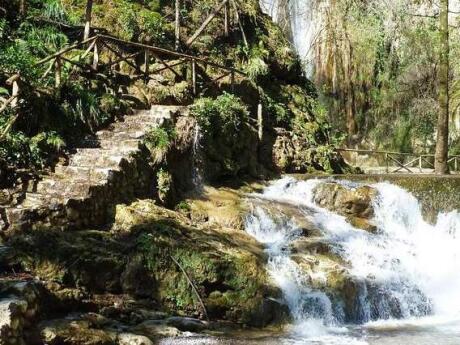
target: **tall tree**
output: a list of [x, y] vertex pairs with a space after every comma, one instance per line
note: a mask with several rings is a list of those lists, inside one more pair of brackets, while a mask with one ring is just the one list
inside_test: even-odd
[[84, 39], [88, 39], [90, 35], [91, 29], [92, 9], [93, 4], [93, 0], [87, 0], [86, 10], [85, 19], [84, 38]]
[[448, 24], [449, 0], [440, 0], [440, 54], [439, 77], [439, 110], [437, 122], [437, 134], [435, 158], [435, 174], [446, 174], [449, 172], [448, 163], [448, 149], [449, 127], [449, 31]]

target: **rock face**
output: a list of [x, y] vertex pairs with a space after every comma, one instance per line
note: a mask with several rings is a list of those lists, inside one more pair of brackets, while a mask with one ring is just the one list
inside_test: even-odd
[[376, 230], [371, 220], [374, 215], [373, 202], [374, 199], [377, 195], [377, 191], [371, 187], [367, 186], [361, 186], [354, 188], [348, 188], [339, 183], [331, 182], [325, 182], [319, 184], [314, 191], [314, 200], [318, 205], [331, 211], [347, 217], [351, 224], [357, 227], [371, 232]]
[[54, 173], [41, 181], [25, 194], [24, 200], [14, 207], [4, 208], [4, 228], [10, 233], [17, 231], [47, 227], [64, 229], [77, 229], [90, 226], [96, 227], [106, 223], [112, 208], [116, 203], [126, 202], [136, 197], [143, 197], [153, 195], [156, 176], [149, 163], [149, 153], [142, 144], [143, 137], [150, 128], [161, 124], [171, 118], [171, 115], [179, 111], [186, 113], [187, 109], [183, 107], [167, 106], [153, 106], [151, 110], [138, 112], [134, 115], [125, 117], [123, 121], [112, 124], [108, 129], [97, 132], [95, 136], [87, 139], [69, 158], [69, 164], [57, 166]]
[[335, 173], [339, 174], [348, 171], [353, 171], [354, 169], [347, 165], [341, 156], [332, 151], [328, 153], [318, 151], [316, 145], [305, 138], [301, 138], [291, 131], [281, 128], [274, 128], [274, 132], [269, 141], [263, 146], [262, 150], [272, 150], [271, 159], [276, 171], [288, 173], [308, 173], [318, 171], [325, 171], [331, 173]]
[[33, 282], [17, 281], [10, 281], [8, 282], [0, 282], [0, 296], [7, 296], [4, 298], [0, 298], [0, 345], [7, 345], [13, 344], [17, 345], [25, 345], [24, 332], [33, 326], [37, 318], [39, 310], [40, 296], [39, 290]]

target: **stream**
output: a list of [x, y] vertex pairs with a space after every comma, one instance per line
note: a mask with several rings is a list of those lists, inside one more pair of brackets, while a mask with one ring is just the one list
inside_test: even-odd
[[[369, 232], [354, 227], [348, 223], [346, 218], [322, 208], [313, 202], [313, 190], [321, 180], [296, 180], [290, 176], [274, 182], [260, 193], [247, 196], [252, 209], [246, 218], [246, 231], [265, 246], [268, 257], [267, 270], [274, 282], [280, 289], [292, 317], [292, 324], [282, 331], [269, 333], [249, 332], [219, 336], [190, 335], [181, 339], [163, 340], [161, 344], [320, 344], [328, 345], [367, 344], [427, 344], [460, 344], [460, 240], [456, 233], [460, 226], [460, 216], [457, 212], [439, 213], [435, 224], [424, 221], [419, 200], [403, 189], [389, 183], [369, 184], [379, 193], [373, 201], [375, 232]], [[299, 251], [297, 243], [306, 239], [319, 248], [328, 248], [321, 251]], [[312, 224], [317, 230], [317, 234], [304, 236], [304, 223]], [[355, 188], [359, 182], [339, 181], [347, 188]]]

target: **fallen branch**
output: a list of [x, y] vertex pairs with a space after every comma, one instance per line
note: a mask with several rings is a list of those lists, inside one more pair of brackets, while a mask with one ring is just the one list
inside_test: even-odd
[[191, 286], [201, 305], [203, 310], [203, 312], [208, 322], [209, 320], [207, 310], [194, 284], [187, 273], [177, 260], [172, 256], [170, 255], [171, 260], [178, 266], [186, 278], [188, 282]]

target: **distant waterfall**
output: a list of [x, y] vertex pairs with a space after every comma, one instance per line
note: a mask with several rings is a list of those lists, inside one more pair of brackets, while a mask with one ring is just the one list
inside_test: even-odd
[[[267, 269], [274, 281], [281, 289], [297, 326], [296, 330], [310, 337], [340, 332], [340, 327], [349, 323], [359, 324], [384, 320], [398, 319], [403, 320], [426, 317], [454, 320], [460, 318], [460, 235], [460, 215], [455, 211], [439, 215], [436, 225], [428, 224], [423, 218], [418, 200], [405, 190], [388, 183], [380, 183], [372, 185], [378, 192], [378, 196], [374, 201], [374, 222], [378, 229], [376, 233], [370, 233], [353, 227], [343, 217], [321, 208], [313, 202], [313, 190], [320, 180], [299, 181], [292, 178], [284, 178], [274, 183], [259, 194], [251, 195], [257, 201], [246, 222], [246, 231], [266, 246], [269, 260]], [[305, 217], [321, 231], [321, 240], [331, 245], [332, 253], [343, 259], [346, 276], [354, 282], [353, 291], [357, 297], [353, 302], [353, 318], [346, 319], [344, 309], [347, 301], [336, 299], [330, 292], [312, 287], [313, 276], [311, 271], [298, 264], [291, 252], [292, 244], [303, 236], [295, 217], [282, 213], [284, 203], [299, 209], [300, 217]], [[342, 182], [348, 188], [354, 188], [353, 182]]]
[[260, 0], [260, 6], [265, 13], [271, 16], [274, 21], [281, 25], [291, 40], [296, 51], [304, 63], [305, 71], [309, 78], [313, 72], [314, 44], [318, 27], [318, 15], [315, 9], [314, 0]]

